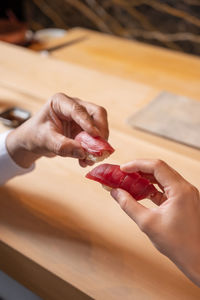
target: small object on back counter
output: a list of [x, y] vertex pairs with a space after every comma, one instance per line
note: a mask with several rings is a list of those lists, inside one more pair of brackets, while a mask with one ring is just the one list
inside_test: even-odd
[[22, 109], [18, 107], [13, 107], [3, 111], [0, 115], [0, 120], [4, 125], [12, 128], [16, 128], [17, 127], [27, 120], [31, 117], [31, 113], [29, 111]]
[[86, 159], [95, 162], [99, 162], [103, 160], [109, 156], [115, 151], [107, 141], [100, 137], [93, 137], [86, 132], [85, 131], [81, 131], [75, 138], [75, 140], [79, 142], [83, 148], [87, 153], [87, 155]]
[[132, 173], [126, 173], [122, 171], [121, 170], [119, 165], [107, 164], [101, 164], [93, 169], [93, 170], [86, 174], [86, 178], [99, 182], [104, 186], [106, 186], [112, 188], [120, 188], [125, 190], [131, 194], [136, 200], [141, 200], [145, 198], [147, 198], [153, 195], [157, 192], [156, 188], [154, 186], [149, 180], [142, 176], [142, 174], [136, 172]]
[[32, 39], [33, 35], [31, 31], [27, 29], [29, 28], [28, 27], [27, 23], [26, 23], [19, 21], [12, 11], [8, 10], [7, 13], [8, 18], [1, 18], [0, 21], [0, 41], [3, 41], [9, 43], [26, 46], [28, 44], [29, 44]]

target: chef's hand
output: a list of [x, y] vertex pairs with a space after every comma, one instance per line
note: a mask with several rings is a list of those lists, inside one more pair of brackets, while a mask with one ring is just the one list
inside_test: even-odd
[[121, 170], [129, 173], [140, 171], [145, 173], [147, 178], [151, 180], [151, 182], [159, 185], [162, 192], [159, 192], [151, 199], [157, 206], [153, 208], [147, 208], [133, 199], [130, 194], [120, 189], [113, 189], [111, 192], [112, 195], [122, 208], [128, 215], [150, 239], [156, 248], [163, 254], [173, 261], [181, 271], [196, 284], [200, 287], [200, 196], [198, 190], [173, 169], [164, 162], [159, 160], [136, 160], [121, 166]]
[[88, 102], [83, 101], [79, 99], [69, 97], [62, 93], [58, 93], [53, 96], [43, 107], [37, 114], [16, 129], [10, 132], [7, 138], [6, 143], [8, 151], [13, 160], [20, 166], [26, 168], [32, 165], [33, 162], [42, 156], [52, 157], [56, 155], [67, 157], [71, 157], [79, 159], [79, 163], [83, 167], [87, 166], [87, 161], [85, 161], [85, 152], [78, 142], [73, 139], [79, 132], [83, 130], [94, 136], [101, 136], [107, 140], [109, 132], [108, 129], [107, 114], [105, 109], [101, 107]]

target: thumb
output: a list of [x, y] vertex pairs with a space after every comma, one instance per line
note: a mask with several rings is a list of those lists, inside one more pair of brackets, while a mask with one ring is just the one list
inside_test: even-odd
[[134, 221], [139, 225], [141, 220], [145, 213], [147, 213], [148, 209], [139, 203], [127, 192], [121, 189], [112, 189], [111, 192], [111, 196], [118, 202], [120, 206], [130, 218]]
[[57, 133], [51, 132], [52, 133], [48, 136], [47, 145], [48, 150], [59, 156], [67, 157], [71, 157], [80, 159], [84, 159], [85, 157], [85, 152], [81, 146], [80, 143], [72, 139], [68, 138], [61, 134]]

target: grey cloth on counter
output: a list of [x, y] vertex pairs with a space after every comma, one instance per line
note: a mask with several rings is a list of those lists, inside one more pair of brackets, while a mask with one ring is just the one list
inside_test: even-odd
[[152, 101], [146, 106], [128, 119], [128, 123], [133, 127], [167, 138], [171, 139], [178, 142], [200, 149], [200, 101], [194, 100], [187, 97], [182, 96], [163, 91]]

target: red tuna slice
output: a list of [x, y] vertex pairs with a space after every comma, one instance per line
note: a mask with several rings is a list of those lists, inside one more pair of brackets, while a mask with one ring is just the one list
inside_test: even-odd
[[138, 173], [133, 173], [129, 174], [126, 174], [125, 178], [124, 179], [119, 186], [120, 188], [125, 190], [129, 192], [130, 193], [132, 186], [134, 186], [138, 181], [141, 177]]
[[105, 170], [103, 176], [104, 180], [109, 184], [104, 184], [114, 188], [115, 187], [119, 187], [119, 184], [123, 181], [126, 174], [119, 169], [121, 168], [117, 165], [107, 164], [103, 164]]
[[122, 183], [120, 184], [120, 188], [121, 188], [129, 192], [136, 200], [140, 200], [145, 198], [149, 195], [153, 193], [155, 193], [155, 189], [153, 185], [145, 178], [140, 175], [142, 174], [136, 173], [129, 173], [124, 179]]
[[119, 182], [120, 182], [124, 179], [125, 175], [120, 169], [120, 167], [116, 165], [106, 164], [101, 164], [95, 168], [86, 175], [86, 178], [94, 180], [101, 183], [101, 184], [106, 185], [112, 188], [116, 188], [119, 187]]
[[144, 195], [148, 194], [146, 195], [150, 196], [155, 195], [155, 194], [157, 191], [157, 190], [154, 186], [154, 185], [150, 183], [150, 185], [149, 183], [143, 193], [143, 194], [140, 195], [140, 197], [144, 198]]
[[[140, 177], [136, 184], [132, 184], [132, 185], [129, 192], [136, 200], [140, 200], [145, 198], [147, 197], [154, 192], [154, 194], [156, 190], [154, 186], [150, 183], [148, 179], [145, 178], [140, 175]], [[148, 189], [148, 186], [152, 186], [152, 189]]]
[[87, 132], [83, 131], [82, 130], [75, 138], [75, 140], [79, 142], [86, 152], [95, 156], [101, 156], [106, 152], [109, 154], [111, 154], [115, 151], [107, 141], [100, 137], [94, 137], [90, 136]]
[[87, 178], [97, 181], [104, 185], [108, 186], [112, 188], [121, 188], [125, 190], [131, 194], [136, 200], [141, 200], [148, 197], [156, 192], [156, 188], [151, 184], [149, 180], [141, 176], [141, 174], [135, 172], [133, 173], [127, 173], [123, 172], [120, 170], [120, 166], [116, 165], [108, 164], [101, 164], [95, 168], [86, 175]]

